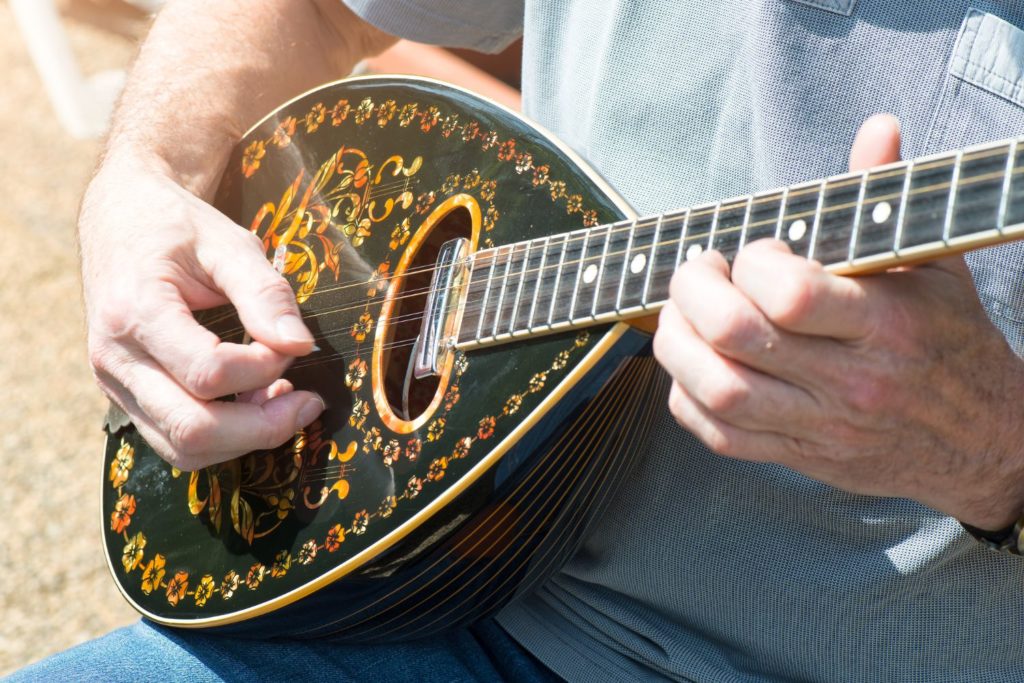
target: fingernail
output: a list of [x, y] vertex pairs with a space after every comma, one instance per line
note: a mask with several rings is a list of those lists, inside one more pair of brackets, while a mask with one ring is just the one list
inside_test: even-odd
[[306, 402], [299, 411], [297, 417], [298, 423], [297, 428], [305, 427], [311, 423], [322, 413], [326, 406], [322, 398], [315, 396]]
[[287, 314], [278, 318], [276, 325], [277, 332], [285, 341], [307, 343], [312, 341], [312, 335], [303, 323], [300, 318], [292, 314]]

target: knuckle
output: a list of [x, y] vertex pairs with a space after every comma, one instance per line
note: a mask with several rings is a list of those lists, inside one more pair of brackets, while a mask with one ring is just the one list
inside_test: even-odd
[[[131, 297], [120, 294], [114, 294], [104, 298], [96, 307], [92, 322], [92, 336], [97, 336], [101, 338], [126, 339], [134, 336], [138, 326], [138, 316], [133, 315], [138, 303]], [[126, 292], [128, 288], [123, 288]]]
[[890, 401], [890, 389], [887, 382], [881, 377], [869, 372], [847, 378], [845, 390], [845, 401], [854, 414], [865, 415], [876, 415], [886, 410]]
[[224, 388], [227, 377], [227, 371], [222, 364], [215, 362], [211, 357], [193, 361], [187, 369], [182, 380], [184, 387], [195, 396], [202, 399], [209, 400], [222, 396], [226, 392]]
[[724, 431], [712, 427], [703, 431], [699, 436], [709, 450], [719, 455], [727, 457], [734, 457], [740, 454], [737, 450], [735, 441], [728, 436]]
[[678, 386], [674, 386], [669, 395], [668, 404], [669, 410], [678, 423], [687, 427], [686, 420], [686, 402], [681, 390]]
[[201, 456], [210, 451], [213, 441], [213, 423], [197, 411], [186, 407], [182, 407], [175, 410], [166, 417], [165, 426], [168, 442], [174, 450], [174, 458], [183, 462], [198, 462]]
[[771, 320], [785, 327], [797, 325], [809, 318], [812, 312], [815, 301], [815, 290], [810, 279], [801, 275], [791, 274], [780, 279], [778, 294], [767, 307], [766, 313]]
[[281, 305], [287, 305], [289, 309], [293, 306], [295, 298], [294, 292], [285, 280], [279, 275], [275, 273], [268, 273], [267, 277], [263, 278], [256, 286], [255, 291], [255, 296], [260, 300], [266, 302], [271, 302]]
[[725, 310], [718, 316], [705, 324], [704, 335], [706, 340], [712, 347], [725, 352], [744, 352], [764, 346], [760, 341], [765, 337], [758, 316], [748, 309], [734, 306]]
[[722, 416], [734, 416], [742, 412], [748, 404], [751, 396], [750, 388], [738, 378], [730, 376], [720, 378], [716, 381], [706, 382], [701, 385], [699, 400], [710, 412]]

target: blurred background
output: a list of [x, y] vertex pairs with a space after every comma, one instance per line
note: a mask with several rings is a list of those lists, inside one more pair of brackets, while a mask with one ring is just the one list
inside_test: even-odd
[[[75, 233], [77, 205], [102, 147], [100, 139], [126, 70], [161, 0], [0, 0], [0, 189], [0, 242], [5, 253], [0, 262], [0, 386], [6, 395], [0, 421], [0, 675], [136, 620], [135, 612], [121, 598], [107, 572], [100, 543], [99, 501], [105, 401], [94, 385], [87, 361]], [[515, 108], [518, 104], [519, 45], [497, 56], [443, 50], [404, 42], [364, 66], [369, 71], [395, 73], [421, 73], [465, 85]]]

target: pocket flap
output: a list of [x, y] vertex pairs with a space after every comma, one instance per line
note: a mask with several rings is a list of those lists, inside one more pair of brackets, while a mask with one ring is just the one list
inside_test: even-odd
[[856, 3], [856, 0], [792, 0], [798, 3], [811, 6], [838, 14], [845, 16], [850, 16]]
[[972, 8], [965, 19], [951, 59], [949, 68], [951, 75], [1024, 107], [1024, 31], [998, 17]]

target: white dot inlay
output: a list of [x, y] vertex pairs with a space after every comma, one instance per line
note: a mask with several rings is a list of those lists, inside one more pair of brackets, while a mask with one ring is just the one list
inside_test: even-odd
[[796, 242], [803, 238], [807, 231], [807, 225], [806, 221], [802, 219], [798, 219], [791, 223], [788, 229], [788, 236], [791, 241]]
[[686, 260], [692, 260], [699, 256], [703, 251], [703, 246], [700, 244], [693, 244], [687, 249], [686, 254]]
[[639, 253], [632, 258], [630, 264], [630, 272], [633, 274], [637, 274], [643, 271], [646, 264], [646, 254]]
[[595, 264], [590, 264], [584, 269], [583, 276], [583, 280], [585, 284], [589, 284], [593, 283], [596, 279], [598, 274], [598, 266]]
[[872, 211], [872, 219], [876, 224], [885, 222], [891, 215], [892, 211], [892, 207], [889, 202], [883, 201], [877, 204], [876, 204]]

